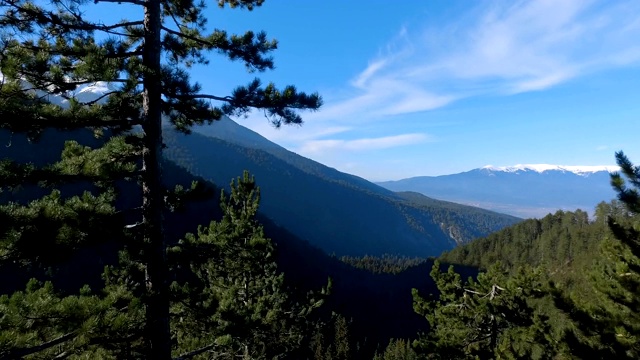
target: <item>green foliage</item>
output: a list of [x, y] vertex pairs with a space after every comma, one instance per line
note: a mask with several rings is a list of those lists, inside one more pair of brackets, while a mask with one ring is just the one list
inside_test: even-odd
[[584, 296], [591, 291], [583, 271], [592, 267], [594, 258], [598, 256], [603, 239], [611, 233], [606, 223], [608, 217], [618, 217], [621, 213], [621, 204], [613, 200], [611, 203], [600, 203], [595, 210], [595, 219], [591, 222], [586, 212], [579, 210], [572, 212], [558, 211], [541, 219], [528, 219], [466, 245], [452, 250], [442, 255], [439, 260], [447, 263], [462, 264], [486, 269], [498, 260], [508, 269], [513, 269], [525, 265], [545, 267], [555, 282], [576, 291], [582, 291]]
[[139, 302], [121, 287], [104, 289], [107, 295], [93, 294], [86, 285], [77, 295], [63, 296], [55, 292], [52, 283], [40, 283], [32, 279], [27, 285], [26, 290], [0, 296], [0, 357], [13, 359], [26, 357], [30, 359], [61, 358], [71, 357], [76, 358], [108, 359], [117, 358], [137, 358], [141, 355], [135, 351], [137, 343], [129, 341], [131, 334], [139, 333], [142, 322], [143, 310]]
[[[66, 142], [61, 160], [51, 164], [17, 163], [5, 158], [0, 165], [0, 189], [20, 200], [0, 204], [0, 275], [6, 279], [6, 273], [13, 273], [13, 280], [0, 284], [0, 326], [1, 332], [0, 355], [9, 357], [44, 358], [67, 357], [90, 358], [139, 357], [144, 346], [140, 341], [140, 328], [144, 308], [124, 283], [105, 283], [100, 280], [101, 265], [129, 240], [122, 213], [115, 208], [117, 193], [114, 183], [118, 177], [130, 175], [134, 168], [124, 139], [116, 137], [98, 149], [81, 146], [75, 141]], [[46, 187], [59, 186], [43, 197], [32, 200], [33, 183]], [[99, 254], [100, 249], [110, 249], [113, 254]], [[87, 282], [98, 288], [96, 292], [90, 291]], [[31, 278], [25, 290], [24, 281]], [[92, 255], [92, 259], [80, 259]]]
[[333, 313], [331, 320], [328, 324], [323, 324], [317, 327], [309, 344], [312, 351], [312, 359], [317, 360], [342, 360], [359, 359], [358, 352], [358, 344], [354, 344], [350, 329], [350, 324], [345, 317], [339, 314]]
[[376, 354], [372, 360], [418, 360], [418, 355], [412, 347], [411, 342], [401, 339], [392, 339], [387, 346], [382, 354]]
[[112, 204], [115, 194], [108, 192], [95, 196], [88, 192], [84, 192], [81, 196], [74, 196], [64, 200], [59, 190], [54, 190], [51, 194], [31, 202], [26, 206], [15, 203], [0, 205], [0, 267], [3, 263], [12, 262], [18, 262], [25, 265], [34, 265], [38, 264], [50, 266], [62, 260], [80, 247], [92, 244], [109, 241], [111, 236], [122, 236], [122, 230], [111, 226], [121, 224]]
[[196, 235], [189, 234], [174, 248], [176, 257], [181, 260], [177, 264], [189, 262], [192, 276], [187, 278], [192, 280], [183, 284], [175, 283], [174, 287], [183, 291], [172, 309], [174, 331], [183, 351], [192, 351], [209, 344], [213, 338], [215, 346], [208, 351], [207, 358], [211, 356], [223, 359], [245, 358], [250, 359], [264, 359], [279, 358], [299, 347], [303, 339], [306, 324], [305, 319], [311, 310], [323, 304], [322, 298], [311, 298], [308, 304], [296, 304], [287, 291], [282, 274], [278, 272], [275, 260], [275, 248], [271, 240], [265, 237], [263, 229], [255, 219], [259, 203], [259, 190], [253, 178], [245, 171], [244, 176], [231, 184], [231, 194], [229, 198], [221, 196], [222, 220], [218, 222], [214, 221], [207, 227], [200, 227]]
[[514, 275], [508, 276], [499, 263], [493, 266], [485, 273], [479, 274], [477, 280], [469, 279], [465, 284], [451, 266], [447, 272], [441, 272], [439, 263], [435, 262], [431, 274], [439, 291], [439, 295], [428, 300], [420, 296], [416, 290], [413, 291], [415, 311], [426, 318], [430, 324], [430, 331], [414, 343], [428, 358], [441, 359], [462, 359], [519, 358], [552, 359], [557, 352], [547, 316], [538, 310], [535, 300], [540, 299], [549, 293], [541, 271], [522, 268]]
[[639, 233], [640, 213], [638, 190], [640, 170], [629, 161], [623, 153], [617, 153], [616, 158], [622, 174], [612, 173], [611, 182], [619, 198], [609, 203], [600, 203], [595, 210], [595, 219], [589, 220], [583, 211], [569, 212], [559, 211], [538, 220], [534, 219], [528, 220], [443, 255], [441, 260], [487, 268], [496, 261], [503, 261], [511, 273], [525, 264], [542, 267], [557, 285], [550, 287], [553, 303], [546, 296], [541, 302], [537, 302], [538, 310], [549, 319], [548, 324], [556, 351], [566, 357], [604, 359], [630, 359], [640, 357], [640, 346], [637, 340], [640, 329], [638, 290], [640, 286]]
[[594, 359], [637, 359], [640, 355], [640, 199], [638, 191], [640, 187], [640, 168], [633, 165], [623, 153], [619, 152], [615, 157], [625, 179], [618, 173], [611, 174], [611, 183], [625, 209], [618, 209], [616, 216], [609, 216], [607, 221], [612, 234], [606, 238], [601, 250], [603, 255], [592, 273], [593, 292], [589, 299], [573, 298], [563, 293], [556, 294], [556, 304], [569, 314], [575, 325], [567, 331], [565, 340], [577, 356], [588, 356]]
[[423, 258], [416, 258], [402, 257], [386, 254], [381, 257], [378, 257], [366, 255], [362, 257], [356, 257], [346, 256], [340, 257], [341, 261], [357, 268], [366, 270], [370, 272], [378, 274], [383, 273], [397, 274], [410, 268], [425, 263], [427, 260]]

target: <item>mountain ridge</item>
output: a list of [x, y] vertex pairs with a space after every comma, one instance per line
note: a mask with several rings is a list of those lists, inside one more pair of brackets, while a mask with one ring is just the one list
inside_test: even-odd
[[277, 144], [272, 142], [256, 132], [239, 124], [227, 116], [223, 116], [211, 126], [203, 126], [194, 128], [195, 132], [211, 138], [215, 138], [244, 147], [258, 150], [262, 150], [276, 157], [313, 175], [322, 177], [330, 181], [345, 182], [356, 182], [360, 187], [371, 191], [384, 192], [388, 195], [393, 196], [393, 192], [385, 188], [353, 174], [344, 173], [332, 167], [319, 163], [289, 150]]
[[[415, 177], [393, 181], [376, 183], [392, 191], [414, 191], [436, 199], [471, 205], [520, 217], [542, 217], [557, 210], [569, 210], [581, 209], [591, 213], [598, 203], [611, 200], [616, 196], [609, 184], [610, 167], [605, 171], [597, 167], [566, 167], [545, 165], [545, 167], [537, 167], [537, 171], [524, 166], [516, 167], [506, 167], [502, 170], [494, 167], [479, 168], [457, 174]], [[587, 173], [583, 170], [593, 170]]]
[[216, 184], [226, 186], [230, 179], [247, 169], [255, 176], [262, 188], [262, 210], [276, 223], [330, 254], [354, 256], [392, 254], [410, 256], [435, 256], [443, 251], [517, 222], [518, 218], [484, 210], [480, 211], [464, 205], [445, 203], [431, 198], [433, 204], [428, 207], [417, 205], [398, 194], [353, 175], [346, 174], [288, 151], [229, 119], [223, 118], [208, 129], [209, 137], [196, 130], [188, 137], [174, 131], [165, 131], [166, 156], [192, 173]]
[[583, 166], [579, 165], [563, 165], [541, 164], [518, 164], [511, 166], [499, 166], [487, 165], [477, 169], [473, 169], [470, 171], [477, 170], [499, 171], [504, 172], [533, 171], [540, 173], [548, 171], [553, 171], [570, 172], [582, 176], [598, 172], [614, 172], [618, 170], [618, 167], [613, 165], [587, 165]]

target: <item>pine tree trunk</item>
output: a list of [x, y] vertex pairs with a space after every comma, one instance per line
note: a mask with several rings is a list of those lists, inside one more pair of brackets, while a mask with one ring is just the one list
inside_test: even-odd
[[490, 341], [489, 350], [492, 354], [496, 354], [497, 347], [498, 333], [497, 322], [494, 315], [491, 315], [490, 336]]
[[145, 337], [149, 345], [149, 359], [166, 360], [171, 359], [171, 340], [169, 322], [168, 275], [166, 255], [166, 248], [163, 229], [163, 210], [164, 204], [160, 161], [162, 154], [161, 111], [161, 45], [160, 41], [161, 27], [161, 7], [160, 0], [147, 0], [145, 4], [144, 25], [145, 34], [143, 54], [144, 76], [143, 106], [144, 118], [143, 129], [144, 137], [142, 187], [143, 197], [142, 209], [144, 228], [147, 298], [146, 323]]

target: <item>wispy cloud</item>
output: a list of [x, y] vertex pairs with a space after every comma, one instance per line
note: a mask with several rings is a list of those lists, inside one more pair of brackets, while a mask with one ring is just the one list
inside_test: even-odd
[[373, 76], [389, 62], [385, 59], [378, 59], [380, 60], [375, 60], [367, 66], [367, 68], [363, 71], [352, 81], [352, 85], [358, 88], [365, 88], [366, 82]]
[[409, 30], [403, 27], [397, 36], [382, 47], [380, 51], [350, 83], [352, 90], [351, 96], [327, 104], [324, 114], [330, 118], [346, 113], [368, 118], [403, 114], [430, 110], [447, 105], [458, 99], [479, 95], [503, 95], [548, 89], [594, 71], [640, 62], [640, 22], [636, 16], [640, 11], [640, 2], [629, 1], [619, 2], [583, 0], [513, 1], [485, 3], [446, 23], [436, 23], [431, 27]]
[[306, 142], [299, 150], [302, 154], [311, 154], [323, 152], [331, 150], [354, 150], [358, 151], [369, 150], [374, 150], [414, 144], [430, 140], [430, 137], [425, 134], [404, 134], [400, 135], [374, 138], [367, 138], [348, 140], [315, 140]]
[[[340, 84], [326, 84], [335, 91], [324, 92], [325, 104], [320, 112], [305, 114], [306, 124], [301, 128], [273, 130], [266, 121], [249, 122], [249, 126], [270, 139], [307, 156], [318, 157], [323, 152], [356, 152], [414, 144], [432, 139], [428, 129], [417, 127], [402, 128], [401, 121], [407, 114], [425, 112], [450, 105], [462, 99], [481, 96], [504, 96], [535, 91], [543, 91], [596, 72], [640, 64], [640, 19], [640, 1], [577, 0], [504, 1], [475, 2], [455, 15], [424, 19], [418, 25], [410, 24], [399, 29], [394, 37], [382, 42], [377, 53], [364, 60], [362, 70]], [[360, 131], [370, 134], [364, 137]], [[382, 134], [390, 136], [373, 137]]]

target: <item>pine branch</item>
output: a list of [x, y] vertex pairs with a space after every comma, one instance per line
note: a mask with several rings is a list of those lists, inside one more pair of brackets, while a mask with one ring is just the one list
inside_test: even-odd
[[[229, 39], [224, 31], [215, 30], [214, 33], [208, 36], [211, 40], [195, 35], [187, 34], [181, 31], [177, 31], [161, 25], [162, 30], [172, 35], [180, 38], [184, 40], [194, 41], [197, 45], [190, 46], [195, 48], [200, 47], [198, 50], [217, 50], [227, 55], [230, 60], [234, 60], [241, 59], [250, 72], [257, 70], [262, 71], [273, 68], [273, 58], [261, 56], [278, 47], [275, 41], [267, 42], [265, 33], [260, 33], [256, 36], [251, 31], [241, 36], [234, 35]], [[180, 29], [184, 28], [179, 26]]]
[[119, 3], [117, 4], [124, 3], [128, 3], [136, 5], [145, 6], [146, 6], [146, 3], [142, 1], [134, 0], [94, 0], [95, 5], [96, 4], [101, 2], [114, 3]]
[[233, 98], [229, 96], [222, 97], [208, 94], [183, 94], [177, 95], [179, 94], [164, 94], [166, 95], [174, 98], [183, 100], [200, 99], [209, 99], [213, 100], [229, 102], [233, 101]]
[[20, 119], [13, 122], [0, 121], [0, 127], [9, 129], [13, 132], [28, 132], [40, 129], [50, 128], [54, 127], [59, 129], [68, 130], [72, 130], [90, 127], [91, 128], [101, 128], [106, 127], [127, 129], [142, 124], [142, 120], [126, 119], [103, 119], [97, 118], [80, 120], [65, 116], [48, 118], [41, 116], [33, 116], [34, 114], [27, 112], [21, 112], [11, 111], [7, 112], [0, 110], [0, 118], [9, 119]]
[[169, 7], [168, 9], [167, 9], [169, 13], [177, 28], [181, 30], [184, 28], [185, 28], [185, 26], [179, 23], [179, 22], [175, 16], [173, 12]]
[[[209, 94], [164, 94], [170, 97], [183, 100], [200, 99], [207, 99], [227, 102], [231, 103], [235, 101], [234, 97], [228, 96], [223, 97]], [[290, 102], [282, 107], [297, 109], [308, 109], [310, 105], [303, 103]], [[258, 108], [262, 108], [269, 107], [270, 104], [247, 103], [240, 106], [246, 106]]]
[[[143, 25], [143, 21], [136, 21], [119, 23], [112, 25], [99, 25], [87, 22], [81, 18], [78, 14], [74, 14], [77, 21], [77, 23], [72, 23], [66, 22], [59, 16], [50, 11], [45, 11], [40, 9], [36, 10], [35, 9], [17, 5], [15, 2], [3, 2], [18, 11], [32, 17], [38, 22], [61, 27], [67, 30], [96, 31], [103, 31], [107, 32], [114, 29], [130, 26], [138, 26]], [[144, 3], [136, 0], [95, 0], [96, 3], [100, 1], [107, 2], [116, 2], [121, 3], [123, 2], [136, 4], [144, 6]]]
[[63, 343], [77, 336], [75, 331], [66, 334], [37, 346], [26, 348], [12, 350], [0, 355], [1, 355], [0, 360], [7, 360], [21, 358], [33, 354], [37, 353], [55, 346]]
[[162, 25], [161, 29], [173, 35], [180, 37], [184, 39], [191, 40], [203, 46], [210, 47], [215, 47], [216, 45], [201, 38], [193, 36], [183, 33], [182, 32], [173, 30]]
[[[70, 50], [50, 50], [46, 48], [38, 46], [32, 45], [22, 45], [22, 48], [27, 49], [35, 53], [40, 52], [45, 52], [52, 56], [70, 56], [83, 57], [89, 54], [86, 52], [81, 52]], [[128, 52], [119, 53], [103, 54], [99, 55], [105, 59], [113, 59], [128, 58], [134, 56], [142, 56], [142, 51], [132, 51]], [[126, 35], [125, 33], [120, 35]]]
[[[80, 103], [85, 106], [87, 106], [92, 105], [97, 103], [103, 99], [113, 94], [118, 93], [120, 92], [118, 91], [111, 91], [104, 94], [93, 100], [86, 102], [85, 102]], [[72, 97], [62, 96], [68, 100]]]
[[[93, 26], [93, 28], [81, 29], [77, 30], [91, 30], [104, 31], [108, 31], [120, 28], [134, 26], [141, 26], [145, 23], [141, 20], [133, 21], [118, 23], [111, 25], [102, 25], [86, 23], [89, 25]], [[99, 1], [112, 2], [129, 2], [127, 1], [117, 1], [101, 0]]]
[[[72, 86], [77, 86], [91, 84], [96, 84], [100, 80], [95, 80], [90, 80], [68, 81], [62, 84]], [[22, 90], [26, 92], [33, 90], [41, 90], [49, 87], [50, 86], [54, 86], [58, 84], [51, 82], [41, 84], [39, 87], [26, 88]], [[104, 82], [113, 83], [127, 83], [131, 80], [125, 79], [111, 79]], [[46, 78], [39, 74], [27, 73], [22, 73], [25, 75], [34, 77], [38, 80], [44, 79]]]

